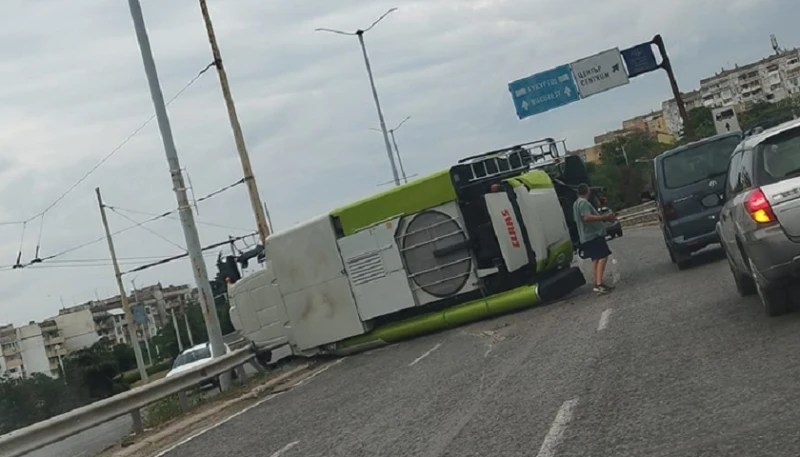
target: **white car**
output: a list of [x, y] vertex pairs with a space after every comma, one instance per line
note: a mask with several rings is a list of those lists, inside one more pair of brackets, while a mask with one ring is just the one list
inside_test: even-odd
[[[209, 363], [212, 359], [210, 347], [209, 343], [203, 343], [192, 347], [185, 350], [176, 357], [171, 370], [167, 373], [166, 377], [174, 376], [175, 375]], [[226, 353], [230, 353], [230, 348], [225, 344], [225, 349]], [[211, 383], [216, 385], [216, 379]]]

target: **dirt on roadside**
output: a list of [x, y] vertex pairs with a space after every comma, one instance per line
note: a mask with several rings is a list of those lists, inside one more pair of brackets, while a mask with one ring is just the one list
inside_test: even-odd
[[202, 404], [196, 408], [156, 427], [146, 430], [139, 436], [131, 435], [118, 444], [103, 451], [96, 457], [149, 457], [254, 405], [270, 395], [285, 391], [316, 372], [324, 362], [316, 360], [295, 360], [254, 376], [242, 385], [235, 386]]

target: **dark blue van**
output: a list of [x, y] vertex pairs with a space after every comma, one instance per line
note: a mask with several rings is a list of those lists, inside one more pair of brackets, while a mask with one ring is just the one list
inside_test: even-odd
[[726, 172], [731, 155], [744, 136], [741, 132], [731, 132], [707, 138], [664, 152], [654, 160], [655, 172], [655, 198], [658, 210], [660, 223], [671, 260], [678, 265], [678, 269], [686, 269], [692, 254], [710, 245], [719, 243], [715, 228], [722, 207]]

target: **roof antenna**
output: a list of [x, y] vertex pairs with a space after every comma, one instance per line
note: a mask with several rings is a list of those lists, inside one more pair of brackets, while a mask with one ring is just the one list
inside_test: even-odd
[[783, 51], [783, 50], [779, 45], [777, 38], [775, 34], [771, 34], [770, 36], [771, 42], [772, 47], [776, 54], [776, 55], [780, 55]]

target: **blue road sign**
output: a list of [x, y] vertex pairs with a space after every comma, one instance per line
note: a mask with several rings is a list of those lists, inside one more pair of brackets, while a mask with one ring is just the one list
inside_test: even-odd
[[509, 83], [508, 87], [512, 97], [519, 120], [580, 100], [580, 96], [569, 64], [558, 67]]
[[138, 325], [143, 325], [148, 322], [148, 318], [146, 314], [146, 310], [144, 305], [140, 304], [133, 304], [130, 308], [134, 318], [134, 323]]
[[653, 71], [659, 68], [650, 41], [621, 51], [622, 56], [625, 62], [628, 72], [629, 79], [639, 75]]

